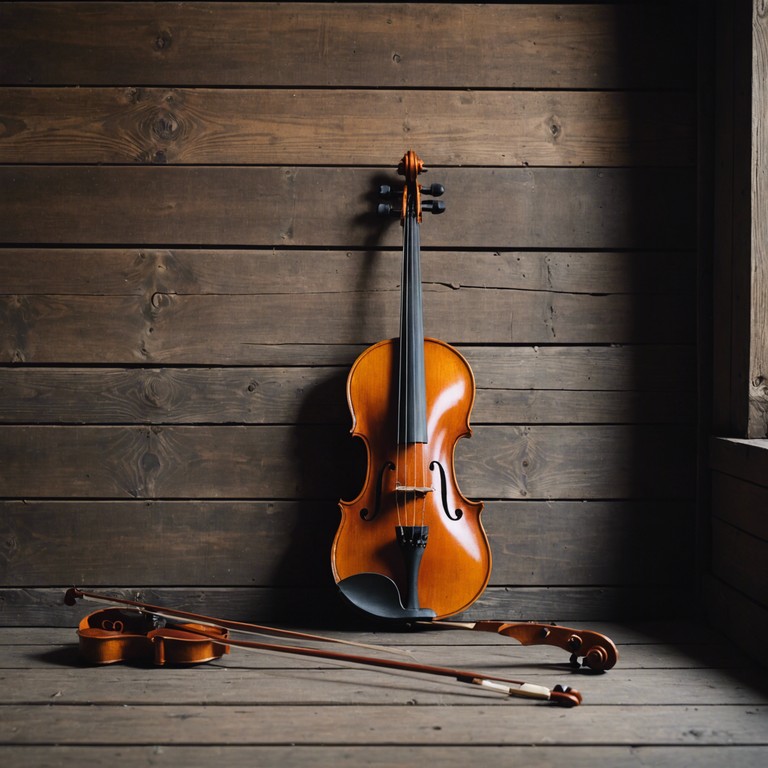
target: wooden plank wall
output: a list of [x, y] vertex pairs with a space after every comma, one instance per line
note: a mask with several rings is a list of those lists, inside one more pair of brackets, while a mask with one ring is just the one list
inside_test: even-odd
[[416, 150], [446, 189], [447, 213], [427, 220], [422, 231], [426, 332], [458, 346], [473, 366], [478, 386], [472, 437], [457, 448], [457, 472], [463, 492], [486, 501], [484, 520], [495, 555], [491, 584], [472, 617], [611, 618], [669, 614], [679, 609], [691, 587], [695, 482], [695, 23], [687, 4], [456, 4], [20, 2], [0, 4], [0, 375], [0, 619], [5, 623], [72, 624], [72, 615], [58, 604], [65, 585], [119, 588], [151, 598], [256, 619], [345, 614], [330, 579], [329, 548], [338, 521], [337, 498], [354, 496], [361, 483], [360, 450], [350, 438], [344, 384], [349, 365], [366, 345], [397, 334], [400, 227], [374, 216], [376, 185], [394, 180], [394, 167], [407, 148]]

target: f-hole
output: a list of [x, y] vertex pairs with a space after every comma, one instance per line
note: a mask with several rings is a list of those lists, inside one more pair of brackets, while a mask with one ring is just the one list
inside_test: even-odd
[[379, 513], [381, 508], [381, 501], [383, 493], [384, 474], [386, 470], [395, 471], [395, 465], [391, 462], [386, 462], [380, 469], [376, 487], [375, 504], [374, 510], [372, 514], [369, 511], [367, 507], [360, 510], [360, 517], [365, 521], [373, 520]]
[[429, 469], [434, 472], [436, 467], [439, 471], [440, 477], [440, 494], [443, 511], [449, 520], [454, 521], [460, 520], [463, 516], [463, 510], [457, 509], [452, 513], [448, 507], [446, 474], [442, 465], [437, 461], [432, 461], [429, 466]]

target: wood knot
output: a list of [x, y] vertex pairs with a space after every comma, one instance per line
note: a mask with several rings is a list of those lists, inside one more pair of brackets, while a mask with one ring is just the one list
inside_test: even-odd
[[151, 374], [142, 382], [141, 396], [144, 403], [156, 408], [163, 407], [172, 401], [173, 391], [173, 385], [161, 374]]
[[129, 87], [124, 90], [124, 95], [129, 104], [138, 104], [146, 98], [146, 94], [145, 89], [136, 87]]
[[155, 37], [153, 46], [156, 51], [166, 51], [171, 47], [172, 41], [172, 36], [169, 30], [160, 30]]
[[174, 140], [178, 135], [180, 128], [179, 122], [172, 113], [162, 112], [155, 120], [152, 126], [152, 130], [156, 137], [161, 140], [166, 141]]
[[561, 124], [558, 118], [554, 116], [549, 118], [547, 123], [549, 131], [553, 139], [557, 140], [561, 134], [562, 130]]
[[165, 293], [159, 292], [155, 292], [151, 298], [151, 303], [153, 308], [158, 309], [169, 306], [171, 301], [170, 297]]
[[151, 452], [146, 452], [141, 459], [141, 468], [146, 472], [150, 472], [157, 471], [160, 466], [160, 461], [158, 456]]

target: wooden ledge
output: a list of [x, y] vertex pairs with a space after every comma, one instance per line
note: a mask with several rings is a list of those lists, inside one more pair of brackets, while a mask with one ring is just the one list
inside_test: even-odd
[[714, 437], [710, 439], [710, 468], [764, 486], [768, 486], [768, 439], [749, 439]]

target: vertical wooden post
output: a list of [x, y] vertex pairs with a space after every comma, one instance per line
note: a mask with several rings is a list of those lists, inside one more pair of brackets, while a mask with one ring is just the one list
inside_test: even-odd
[[759, 438], [768, 436], [768, 245], [768, 134], [768, 0], [720, 0], [718, 7], [717, 153], [715, 207], [715, 256], [714, 285], [715, 297], [713, 427], [716, 434], [733, 437]]
[[752, 29], [752, 78], [751, 101], [752, 108], [751, 195], [751, 323], [749, 366], [749, 400], [747, 437], [768, 437], [768, 0], [753, 0]]

